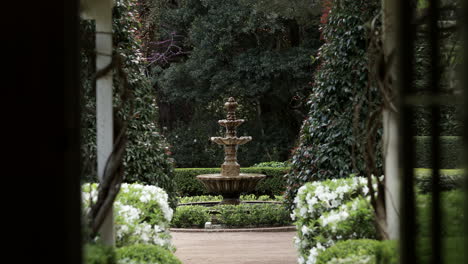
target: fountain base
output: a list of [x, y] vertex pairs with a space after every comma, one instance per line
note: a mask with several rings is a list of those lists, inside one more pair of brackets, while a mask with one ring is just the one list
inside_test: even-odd
[[224, 176], [220, 174], [206, 174], [197, 176], [197, 179], [201, 181], [205, 187], [209, 192], [220, 194], [223, 196], [223, 200], [220, 204], [239, 204], [240, 200], [239, 198], [241, 193], [253, 191], [255, 187], [259, 181], [266, 177], [264, 174], [258, 174], [242, 173], [236, 176]]

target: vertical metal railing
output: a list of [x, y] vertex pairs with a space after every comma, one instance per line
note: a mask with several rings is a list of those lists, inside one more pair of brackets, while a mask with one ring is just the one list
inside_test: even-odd
[[[81, 170], [80, 139], [80, 116], [81, 102], [80, 98], [79, 55], [79, 0], [70, 0], [65, 2], [64, 6], [63, 25], [64, 42], [63, 51], [56, 51], [58, 53], [63, 52], [64, 70], [65, 75], [62, 90], [63, 91], [64, 109], [57, 109], [63, 114], [65, 127], [64, 128], [65, 137], [63, 143], [65, 147], [63, 161], [65, 170], [63, 174], [61, 183], [63, 183], [61, 193], [64, 196], [57, 199], [63, 199], [65, 216], [64, 215], [65, 223], [60, 223], [57, 228], [64, 227], [64, 240], [59, 240], [65, 252], [58, 250], [56, 259], [61, 259], [60, 263], [75, 264], [79, 264], [83, 263], [82, 249], [81, 194], [80, 174]], [[59, 72], [62, 69], [55, 69]]]
[[[463, 135], [465, 151], [464, 152], [464, 162], [465, 168], [468, 164], [468, 74], [465, 73], [468, 68], [468, 50], [464, 49], [463, 52], [462, 66], [457, 75], [460, 76], [464, 101], [463, 104]], [[465, 47], [468, 42], [468, 1], [462, 1], [462, 9], [460, 17], [460, 21], [462, 26], [461, 30], [463, 47]], [[468, 216], [468, 175], [465, 169], [464, 176], [465, 179], [464, 184], [465, 209], [464, 207], [465, 216]], [[465, 230], [464, 247], [466, 248], [468, 245], [468, 224], [465, 220], [464, 232]], [[465, 250], [464, 260], [468, 262], [468, 254]]]
[[[441, 229], [440, 192], [440, 175], [439, 171], [440, 165], [440, 145], [439, 141], [440, 129], [440, 104], [436, 103], [435, 100], [431, 100], [430, 106], [431, 112], [431, 152], [432, 174], [432, 185], [431, 228], [431, 259], [430, 263], [435, 264], [442, 264], [443, 262], [441, 251], [442, 246]], [[434, 99], [440, 95], [440, 67], [439, 62], [440, 54], [439, 50], [440, 48], [438, 22], [440, 16], [439, 7], [439, 0], [430, 0], [428, 9], [429, 25], [429, 39], [431, 68], [430, 75], [430, 96]]]
[[[412, 125], [415, 102], [418, 102], [413, 86], [414, 61], [416, 26], [414, 9], [411, 5], [411, 1], [401, 0], [399, 13], [400, 17], [398, 28], [401, 39], [399, 57], [401, 65], [398, 75], [400, 123], [400, 160], [402, 177], [401, 208], [401, 224], [400, 263], [414, 264], [418, 262], [416, 214], [414, 184], [414, 160], [415, 148], [413, 138], [413, 129]], [[440, 84], [442, 68], [440, 64], [441, 44], [440, 21], [440, 5], [439, 0], [428, 0], [427, 17], [425, 21], [429, 35], [427, 39], [430, 49], [430, 61], [428, 94], [422, 101], [424, 106], [430, 107], [431, 117], [431, 150], [432, 176], [431, 180], [432, 192], [430, 216], [431, 222], [430, 229], [430, 263], [435, 264], [445, 263], [442, 251], [444, 247], [441, 229], [443, 217], [441, 210], [440, 163], [441, 157], [440, 140], [441, 128], [440, 124], [441, 118], [441, 112], [442, 96]], [[468, 109], [465, 109], [464, 124], [465, 152], [468, 160], [468, 113]], [[468, 68], [468, 52], [464, 51], [464, 69]], [[468, 85], [468, 75], [462, 74], [463, 88]], [[463, 9], [464, 15], [468, 15], [468, 4], [464, 3]], [[464, 93], [465, 107], [468, 100], [468, 93], [462, 89]], [[465, 40], [468, 36], [467, 28], [463, 28]], [[468, 227], [465, 225], [465, 230], [468, 235]], [[464, 210], [468, 214], [468, 205]], [[465, 16], [460, 16], [465, 20]]]
[[412, 122], [413, 110], [407, 99], [411, 97], [414, 67], [414, 56], [415, 28], [412, 22], [414, 16], [410, 1], [404, 0], [400, 0], [399, 10], [395, 10], [400, 17], [397, 29], [400, 35], [400, 49], [397, 48], [400, 69], [397, 69], [397, 76], [396, 78], [399, 96], [397, 104], [398, 104], [400, 115], [399, 138], [400, 148], [401, 184], [401, 222], [400, 227], [401, 241], [400, 245], [401, 261], [402, 264], [417, 264], [417, 259], [415, 255], [416, 249], [416, 237], [415, 233], [416, 227], [414, 186], [413, 177], [414, 152], [415, 152], [413, 139]]

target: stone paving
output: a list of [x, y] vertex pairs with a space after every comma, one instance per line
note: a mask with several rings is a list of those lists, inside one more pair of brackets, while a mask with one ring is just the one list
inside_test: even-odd
[[206, 233], [172, 232], [173, 242], [177, 249], [175, 255], [181, 260], [183, 264], [280, 264], [297, 264], [297, 254], [294, 246], [293, 239], [297, 232], [215, 232]]

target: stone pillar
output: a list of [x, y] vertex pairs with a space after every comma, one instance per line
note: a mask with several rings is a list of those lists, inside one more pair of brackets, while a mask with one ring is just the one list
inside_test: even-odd
[[[111, 153], [113, 148], [113, 112], [112, 71], [97, 80], [96, 86], [97, 140], [97, 163], [98, 168], [97, 172], [100, 181], [103, 181], [105, 167], [107, 160]], [[104, 0], [99, 2], [99, 9], [95, 11], [96, 27], [96, 67], [98, 71], [109, 65], [112, 59], [112, 14], [113, 0]], [[103, 242], [108, 245], [114, 245], [115, 241], [113, 213], [113, 209], [111, 208], [103, 223], [99, 233]]]
[[[400, 207], [400, 194], [401, 176], [398, 151], [399, 149], [398, 114], [389, 109], [384, 109], [382, 118], [383, 122], [383, 146], [384, 168], [386, 192], [385, 194], [387, 231], [390, 239], [399, 239], [400, 221], [399, 217]], [[397, 31], [398, 23], [397, 16], [399, 8], [399, 1], [393, 0], [382, 0], [382, 9], [383, 31], [382, 40], [385, 59], [388, 63], [390, 54], [394, 54], [393, 62], [389, 67], [392, 88], [394, 93], [398, 91], [396, 76], [399, 61], [397, 48], [400, 44], [399, 35]]]

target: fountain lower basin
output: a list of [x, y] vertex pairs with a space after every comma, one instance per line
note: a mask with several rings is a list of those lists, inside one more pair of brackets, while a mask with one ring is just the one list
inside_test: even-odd
[[196, 179], [200, 180], [207, 190], [214, 193], [220, 194], [224, 197], [220, 204], [240, 204], [240, 194], [246, 192], [253, 191], [259, 181], [267, 176], [262, 174], [240, 173], [239, 175], [233, 176], [224, 176], [220, 174], [210, 174], [198, 175]]

